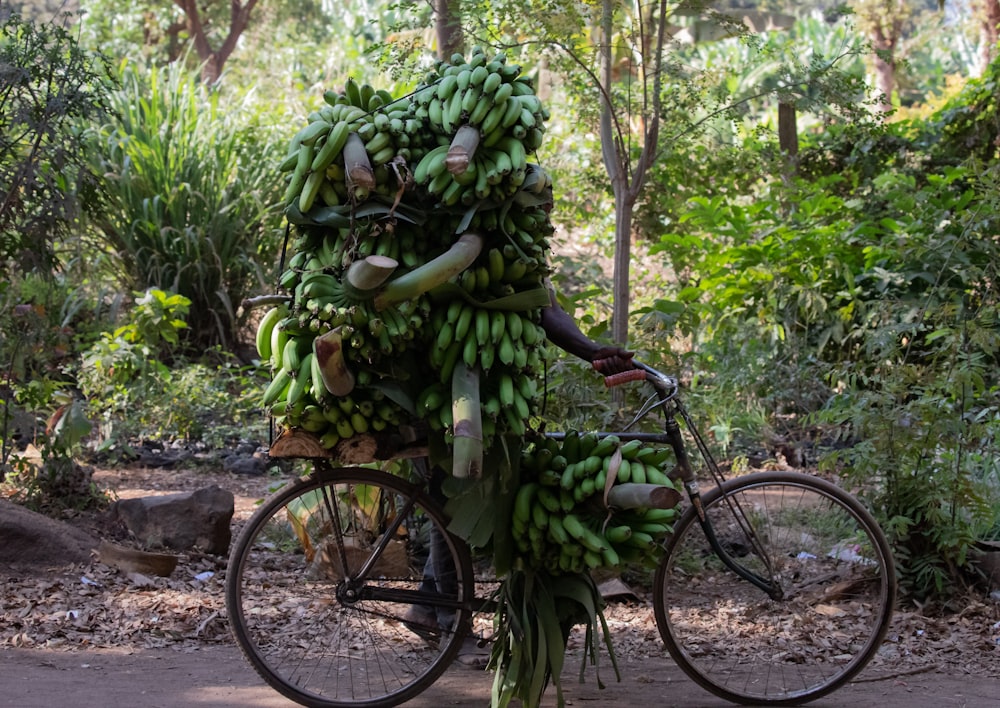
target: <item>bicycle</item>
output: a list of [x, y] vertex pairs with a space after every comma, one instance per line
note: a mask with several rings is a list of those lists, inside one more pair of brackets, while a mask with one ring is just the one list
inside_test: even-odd
[[[664, 413], [663, 433], [615, 432], [622, 439], [671, 446], [676, 459], [675, 475], [687, 493], [687, 506], [674, 525], [654, 575], [653, 601], [656, 624], [669, 655], [692, 680], [718, 697], [740, 704], [789, 705], [815, 700], [843, 686], [871, 660], [888, 630], [897, 589], [890, 546], [874, 518], [856, 499], [830, 482], [801, 472], [763, 471], [726, 480], [680, 399], [678, 381], [636, 361], [636, 370], [606, 378], [608, 386], [643, 379], [654, 391], [632, 424], [656, 409]], [[232, 631], [247, 660], [273, 689], [303, 706], [332, 707], [398, 705], [425, 690], [450, 666], [477, 619], [493, 607], [487, 593], [477, 593], [472, 556], [466, 544], [447, 531], [448, 519], [422, 479], [415, 483], [387, 472], [357, 467], [335, 467], [328, 459], [315, 458], [313, 472], [276, 493], [255, 512], [233, 546], [226, 579], [226, 602]], [[436, 525], [451, 573], [434, 588], [427, 587], [422, 574], [428, 525]], [[680, 425], [684, 424], [715, 486], [702, 495]], [[437, 608], [438, 626], [413, 624], [413, 608]], [[418, 446], [405, 454], [423, 454]]]

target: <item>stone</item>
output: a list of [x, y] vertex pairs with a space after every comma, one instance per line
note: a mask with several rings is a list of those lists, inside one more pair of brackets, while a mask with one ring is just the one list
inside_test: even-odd
[[196, 550], [211, 554], [226, 555], [232, 538], [230, 525], [235, 509], [235, 499], [232, 493], [214, 485], [195, 491], [158, 496], [141, 497], [116, 501], [109, 511], [114, 520], [120, 521], [134, 538], [146, 548], [166, 548], [177, 551]]
[[234, 454], [228, 456], [223, 459], [223, 467], [224, 471], [234, 474], [248, 476], [259, 476], [264, 475], [267, 471], [267, 460], [257, 456], [249, 455]]
[[99, 543], [96, 537], [67, 523], [55, 520], [0, 498], [0, 576], [5, 571], [28, 573], [45, 572], [55, 566], [65, 566], [88, 562]]
[[989, 585], [989, 589], [995, 591], [1000, 589], [1000, 542], [996, 541], [979, 541], [976, 545], [976, 552], [974, 559]]

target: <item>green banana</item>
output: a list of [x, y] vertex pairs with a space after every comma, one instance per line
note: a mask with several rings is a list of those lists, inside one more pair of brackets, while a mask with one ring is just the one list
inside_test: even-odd
[[490, 314], [488, 310], [476, 309], [476, 341], [480, 346], [484, 346], [490, 343]]
[[513, 508], [513, 518], [522, 523], [527, 524], [531, 518], [531, 511], [536, 494], [539, 488], [538, 483], [530, 482], [521, 486], [516, 493]]
[[441, 78], [437, 85], [436, 94], [436, 98], [443, 103], [450, 99], [458, 87], [458, 80], [454, 73]]
[[455, 324], [454, 336], [456, 340], [465, 340], [469, 333], [475, 316], [475, 308], [467, 304], [463, 301], [459, 300], [460, 308]]
[[502, 76], [498, 73], [489, 73], [482, 82], [482, 93], [486, 96], [494, 94], [500, 86], [502, 82]]
[[484, 66], [480, 64], [473, 69], [470, 76], [470, 84], [473, 86], [481, 86], [485, 80], [490, 74], [489, 70]]
[[314, 157], [314, 150], [312, 146], [308, 145], [301, 145], [298, 150], [297, 157], [297, 162], [283, 196], [283, 203], [287, 205], [292, 203], [299, 195], [304, 185], [309, 173], [309, 168]]
[[456, 74], [457, 84], [456, 90], [464, 93], [468, 88], [471, 82], [472, 69], [466, 66]]
[[512, 377], [507, 371], [503, 371], [500, 375], [499, 381], [498, 394], [501, 405], [506, 407], [514, 405], [515, 401], [515, 391]]
[[365, 144], [365, 149], [369, 155], [374, 155], [387, 147], [391, 146], [392, 137], [388, 130], [383, 131], [377, 131]]
[[258, 324], [255, 339], [256, 348], [261, 361], [269, 361], [271, 357], [271, 339], [272, 331], [280, 320], [287, 316], [288, 310], [285, 305], [278, 305], [273, 307], [264, 314]]
[[449, 146], [447, 145], [441, 145], [427, 152], [420, 160], [414, 169], [413, 176], [415, 184], [424, 185], [428, 184], [431, 178], [445, 171], [445, 161]]
[[455, 298], [450, 301], [445, 314], [445, 318], [444, 322], [438, 322], [436, 326], [441, 327], [445, 322], [455, 324], [458, 320], [463, 310], [466, 306], [464, 301], [459, 298]]
[[284, 325], [288, 318], [284, 318], [271, 328], [271, 336], [270, 349], [271, 353], [270, 360], [270, 364], [273, 372], [282, 368], [282, 358], [283, 350], [288, 344], [290, 338]]
[[300, 129], [292, 139], [292, 144], [308, 145], [311, 146], [322, 136], [328, 134], [333, 125], [324, 120], [320, 119], [309, 123], [304, 127]]
[[483, 122], [493, 107], [491, 103], [483, 98], [480, 93], [480, 100], [476, 102], [469, 112], [468, 121], [470, 125], [479, 127]]
[[467, 337], [463, 343], [462, 361], [468, 366], [470, 367], [474, 366], [479, 357], [480, 351], [480, 346], [477, 340], [471, 337]]
[[523, 322], [519, 313], [512, 310], [506, 312], [506, 328], [511, 338], [515, 342], [520, 342], [524, 329]]
[[490, 141], [492, 137], [501, 126], [501, 122], [504, 116], [506, 109], [506, 103], [501, 104], [494, 104], [482, 119], [480, 125], [480, 129], [483, 137], [481, 143], [484, 146], [490, 146], [502, 137], [501, 135], [493, 139], [492, 144]]
[[471, 111], [479, 104], [476, 102], [482, 101], [482, 92], [477, 86], [471, 86], [465, 89], [461, 103], [461, 109], [463, 113], [470, 116], [470, 124], [471, 122]]
[[283, 346], [281, 359], [282, 363], [282, 368], [291, 375], [295, 375], [299, 369], [302, 359], [302, 354], [299, 348], [299, 338], [292, 338]]
[[305, 396], [311, 385], [312, 381], [311, 371], [314, 355], [311, 351], [301, 357], [300, 366], [295, 371], [292, 380], [288, 387], [286, 395], [287, 407], [294, 407]]
[[278, 368], [274, 373], [271, 381], [265, 389], [262, 399], [262, 403], [264, 407], [268, 407], [282, 396], [288, 388], [292, 381], [291, 375], [282, 368]]
[[315, 155], [311, 167], [312, 171], [324, 172], [342, 151], [350, 129], [348, 121], [339, 120], [330, 130], [323, 144]]
[[443, 383], [448, 383], [452, 380], [452, 376], [458, 361], [462, 358], [465, 346], [463, 341], [456, 340], [449, 344], [442, 357], [440, 363], [439, 380]]
[[[490, 341], [494, 344], [500, 344], [502, 338], [506, 331], [506, 317], [504, 311], [500, 310], [493, 310], [490, 314]], [[501, 361], [507, 365], [511, 361], [504, 361], [504, 357], [501, 355]]]
[[320, 192], [322, 185], [325, 180], [325, 172], [321, 171], [310, 172], [306, 179], [299, 196], [298, 203], [299, 210], [303, 213], [307, 213], [312, 206]]
[[515, 346], [508, 332], [504, 329], [496, 345], [497, 349], [497, 357], [501, 363], [508, 366], [512, 364], [516, 357], [516, 353]]
[[513, 86], [509, 83], [505, 83], [500, 85], [494, 93], [493, 98], [494, 104], [504, 104], [509, 100], [513, 93]]
[[349, 77], [345, 83], [345, 88], [344, 92], [350, 105], [366, 111], [366, 107], [363, 102], [360, 87], [353, 77]]

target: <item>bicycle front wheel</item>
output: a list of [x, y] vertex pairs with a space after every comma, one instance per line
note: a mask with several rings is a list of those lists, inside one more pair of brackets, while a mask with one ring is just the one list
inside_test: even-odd
[[[438, 504], [420, 488], [385, 472], [353, 468], [335, 469], [320, 461], [315, 472], [279, 491], [255, 512], [233, 546], [226, 577], [226, 603], [232, 632], [244, 655], [264, 680], [280, 693], [303, 706], [396, 706], [428, 688], [455, 658], [469, 624], [473, 584], [468, 547], [446, 531], [447, 521]], [[434, 572], [428, 572], [428, 551], [434, 545]]]
[[762, 472], [734, 479], [703, 495], [703, 507], [724, 550], [740, 565], [779, 587], [773, 597], [727, 568], [711, 549], [692, 507], [676, 524], [655, 579], [654, 600], [657, 625], [670, 655], [688, 676], [708, 691], [737, 704], [797, 705], [835, 691], [863, 668], [877, 651], [889, 627], [896, 593], [895, 573], [888, 541], [872, 516], [859, 502], [835, 485], [809, 475], [791, 472]]

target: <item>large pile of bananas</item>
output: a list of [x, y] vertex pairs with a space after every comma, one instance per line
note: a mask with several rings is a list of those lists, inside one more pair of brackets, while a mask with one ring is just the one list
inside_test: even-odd
[[599, 438], [597, 434], [571, 431], [561, 440], [543, 438], [524, 450], [522, 457], [522, 484], [515, 499], [512, 528], [515, 544], [527, 564], [555, 575], [618, 567], [623, 563], [654, 565], [662, 549], [662, 541], [671, 530], [676, 509], [643, 507], [616, 510], [607, 502], [612, 489], [619, 484], [650, 484], [669, 487], [674, 486], [662, 468], [673, 456], [668, 448], [658, 448], [633, 440], [623, 443], [614, 434]]
[[342, 91], [326, 91], [323, 104], [293, 138], [280, 168], [288, 174], [284, 211], [293, 230], [292, 253], [279, 279], [288, 300], [272, 307], [260, 320], [256, 342], [261, 361], [270, 362], [273, 375], [262, 402], [279, 425], [313, 432], [327, 449], [354, 435], [384, 430], [408, 418], [422, 419], [451, 439], [456, 429], [457, 399], [471, 396], [482, 405], [481, 438], [486, 447], [496, 433], [523, 434], [536, 399], [535, 375], [544, 341], [538, 315], [549, 299], [543, 284], [547, 269], [551, 180], [542, 168], [526, 159], [540, 144], [547, 115], [529, 79], [501, 53], [491, 58], [476, 48], [467, 60], [462, 54], [437, 63], [410, 95], [397, 98], [383, 90], [349, 80]]

